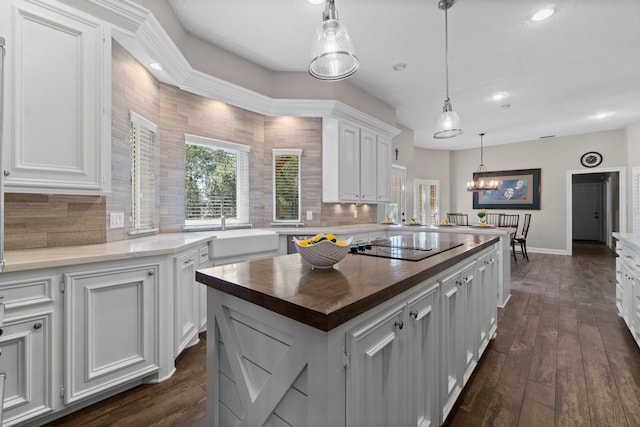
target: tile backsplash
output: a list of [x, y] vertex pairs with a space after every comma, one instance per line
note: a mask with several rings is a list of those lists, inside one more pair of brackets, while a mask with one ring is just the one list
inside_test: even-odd
[[13, 250], [104, 243], [106, 239], [106, 219], [105, 196], [72, 196], [5, 193], [5, 250]]

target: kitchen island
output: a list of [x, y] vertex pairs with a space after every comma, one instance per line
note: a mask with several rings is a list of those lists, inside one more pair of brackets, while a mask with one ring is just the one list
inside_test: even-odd
[[460, 246], [419, 261], [409, 261], [351, 254], [330, 270], [314, 269], [296, 254], [210, 268], [197, 271], [196, 280], [207, 285], [208, 337], [207, 341], [208, 399], [207, 426], [283, 424], [316, 426], [373, 425], [440, 425], [446, 417], [497, 327], [497, 251], [499, 236], [441, 234], [439, 238], [461, 242]]

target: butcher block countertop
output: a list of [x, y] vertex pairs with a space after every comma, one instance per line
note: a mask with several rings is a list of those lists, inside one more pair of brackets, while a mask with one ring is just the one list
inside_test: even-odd
[[196, 271], [196, 280], [206, 285], [318, 329], [328, 331], [367, 311], [456, 264], [499, 241], [498, 236], [464, 235], [449, 235], [451, 239], [457, 239], [464, 244], [420, 261], [409, 261], [354, 254], [349, 254], [332, 269], [314, 269], [297, 254], [288, 255], [214, 267]]

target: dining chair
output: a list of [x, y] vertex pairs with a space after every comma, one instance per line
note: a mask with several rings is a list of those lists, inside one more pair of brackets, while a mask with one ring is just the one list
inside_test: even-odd
[[505, 214], [501, 213], [486, 213], [485, 219], [487, 224], [490, 225], [499, 226], [500, 224], [500, 217]]
[[516, 263], [517, 263], [515, 248], [516, 240], [515, 240], [518, 228], [520, 214], [503, 214], [500, 218], [500, 222], [499, 227], [513, 228], [513, 230], [510, 234], [510, 245], [512, 250], [512, 254]]
[[459, 213], [448, 213], [447, 215], [447, 219], [449, 223], [457, 225], [468, 226], [468, 216], [467, 214]]
[[515, 236], [515, 242], [519, 244], [522, 253], [524, 258], [528, 259], [528, 255], [526, 247], [526, 241], [530, 225], [531, 219], [532, 214], [525, 214], [523, 226], [521, 234]]

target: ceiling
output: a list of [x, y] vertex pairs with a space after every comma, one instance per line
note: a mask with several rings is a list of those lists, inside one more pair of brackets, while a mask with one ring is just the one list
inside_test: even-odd
[[[334, 0], [339, 17], [347, 27], [354, 42], [361, 68], [348, 81], [396, 109], [398, 123], [413, 130], [417, 147], [454, 150], [479, 147], [479, 132], [485, 132], [484, 145], [494, 145], [533, 140], [551, 135], [560, 136], [622, 128], [640, 119], [640, 0], [456, 0], [449, 12], [449, 93], [453, 108], [460, 116], [464, 134], [454, 138], [439, 140], [433, 138], [437, 116], [441, 112], [445, 95], [444, 12], [438, 8], [436, 0]], [[306, 0], [167, 0], [188, 32], [271, 70], [306, 72], [309, 61], [312, 37], [322, 18], [323, 5], [312, 5]], [[538, 9], [554, 6], [557, 12], [546, 21], [532, 22], [530, 18]], [[405, 71], [393, 71], [395, 63], [407, 63]], [[496, 102], [491, 96], [503, 92], [506, 97]]]

